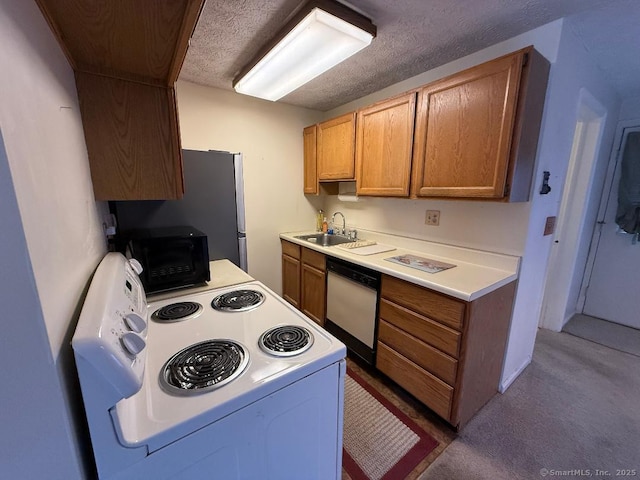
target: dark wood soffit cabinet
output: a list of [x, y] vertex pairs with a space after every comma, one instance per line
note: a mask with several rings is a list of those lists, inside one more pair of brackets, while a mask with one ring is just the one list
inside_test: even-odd
[[76, 81], [88, 154], [91, 167], [91, 176], [96, 200], [134, 200], [179, 199], [183, 193], [183, 178], [181, 165], [181, 155], [174, 90], [170, 88], [149, 86], [113, 78], [77, 72]]
[[93, 185], [96, 200], [126, 200], [179, 199], [184, 192], [180, 138], [174, 85], [183, 63], [191, 36], [206, 0], [113, 0], [107, 1], [87, 0], [35, 0], [74, 70]]
[[188, 48], [189, 39], [194, 29], [205, 0], [113, 0], [101, 2], [86, 0], [36, 0], [44, 16], [60, 42], [61, 46], [74, 70], [124, 79], [154, 85], [172, 86], [177, 79]]

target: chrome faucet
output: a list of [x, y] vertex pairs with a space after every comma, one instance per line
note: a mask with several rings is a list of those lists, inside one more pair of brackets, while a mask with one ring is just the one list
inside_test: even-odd
[[343, 213], [338, 211], [333, 214], [331, 219], [331, 223], [333, 224], [335, 230], [335, 217], [338, 213], [342, 216], [343, 224], [342, 229], [336, 232], [337, 233], [341, 235], [345, 235], [346, 231], [346, 221], [345, 217]]

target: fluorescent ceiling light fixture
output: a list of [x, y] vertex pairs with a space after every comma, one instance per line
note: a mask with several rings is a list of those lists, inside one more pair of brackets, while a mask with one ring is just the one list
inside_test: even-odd
[[234, 80], [233, 85], [236, 92], [273, 101], [280, 99], [369, 45], [376, 34], [376, 28], [369, 19], [339, 3], [331, 1], [312, 1], [307, 3], [261, 52], [246, 66]]

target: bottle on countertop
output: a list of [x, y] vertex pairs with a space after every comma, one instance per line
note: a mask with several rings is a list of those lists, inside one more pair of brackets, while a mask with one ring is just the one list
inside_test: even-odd
[[327, 233], [328, 231], [328, 226], [327, 219], [325, 216], [322, 223], [322, 232]]
[[316, 231], [321, 233], [322, 229], [323, 221], [324, 217], [324, 213], [322, 209], [320, 209], [316, 214]]

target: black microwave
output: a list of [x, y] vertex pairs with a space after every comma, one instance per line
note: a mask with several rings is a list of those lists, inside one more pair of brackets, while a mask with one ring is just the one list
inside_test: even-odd
[[206, 234], [190, 226], [177, 226], [173, 227], [152, 228], [137, 230], [128, 233], [128, 248], [130, 256], [139, 261], [143, 268], [140, 278], [147, 293], [152, 293], [202, 284], [210, 280], [208, 245]]

